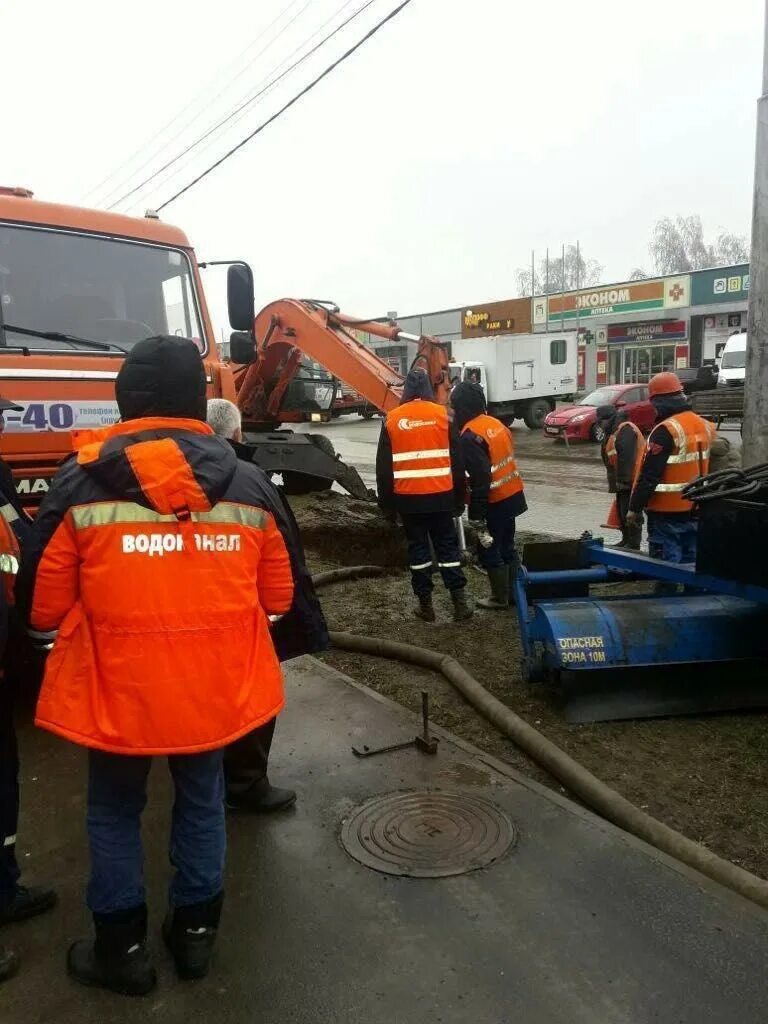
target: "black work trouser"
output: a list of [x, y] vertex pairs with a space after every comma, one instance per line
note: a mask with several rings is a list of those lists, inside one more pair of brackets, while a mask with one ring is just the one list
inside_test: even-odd
[[433, 560], [430, 545], [431, 540], [444, 585], [450, 592], [459, 590], [466, 586], [466, 579], [461, 567], [459, 542], [454, 519], [450, 512], [435, 513], [407, 513], [401, 515], [408, 544], [408, 555], [413, 590], [417, 597], [429, 595], [433, 590], [432, 572]]
[[228, 746], [224, 752], [224, 772], [227, 789], [243, 790], [259, 782], [267, 777], [269, 755], [276, 726], [276, 718], [273, 718]]
[[12, 899], [20, 873], [16, 857], [16, 838], [19, 810], [19, 760], [14, 715], [14, 699], [12, 687], [0, 671], [0, 907]]

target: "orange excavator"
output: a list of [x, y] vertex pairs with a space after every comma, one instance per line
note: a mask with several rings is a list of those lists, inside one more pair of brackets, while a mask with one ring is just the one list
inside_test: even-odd
[[271, 474], [281, 474], [287, 491], [328, 488], [335, 481], [360, 498], [369, 494], [357, 472], [340, 461], [326, 437], [278, 429], [282, 423], [330, 419], [337, 378], [354, 388], [378, 409], [385, 411], [398, 404], [403, 378], [356, 339], [353, 328], [384, 338], [417, 341], [417, 361], [427, 369], [439, 399], [447, 403], [449, 388], [447, 352], [437, 340], [404, 335], [396, 325], [354, 320], [329, 303], [287, 299], [272, 303], [255, 316], [253, 274], [242, 261], [227, 261], [227, 305], [232, 333], [230, 364], [220, 358], [201, 282], [200, 267], [187, 237], [152, 214], [139, 218], [37, 201], [26, 188], [0, 188], [0, 395], [13, 400], [20, 408], [6, 413], [2, 452], [12, 468], [20, 498], [32, 510], [40, 503], [59, 464], [71, 451], [73, 430], [109, 425], [119, 419], [113, 385], [122, 361], [135, 342], [164, 333], [190, 338], [199, 346], [206, 368], [210, 395], [235, 400], [241, 409], [246, 442], [252, 448], [254, 461]]

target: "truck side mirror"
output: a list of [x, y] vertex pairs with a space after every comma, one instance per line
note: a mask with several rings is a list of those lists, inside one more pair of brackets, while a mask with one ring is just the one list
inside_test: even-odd
[[239, 331], [235, 331], [230, 336], [230, 359], [234, 364], [241, 365], [248, 365], [255, 361], [256, 355], [256, 349], [255, 340], [251, 332]]
[[231, 328], [235, 331], [252, 333], [255, 313], [255, 294], [252, 270], [248, 264], [241, 262], [230, 265], [227, 272], [227, 293], [228, 315]]

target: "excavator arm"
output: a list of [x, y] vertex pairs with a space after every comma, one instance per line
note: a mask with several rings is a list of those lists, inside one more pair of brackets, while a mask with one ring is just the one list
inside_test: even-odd
[[298, 371], [303, 355], [313, 359], [336, 377], [357, 391], [375, 407], [386, 412], [399, 404], [404, 378], [358, 340], [352, 330], [363, 331], [392, 341], [403, 340], [418, 342], [419, 349], [414, 363], [423, 367], [430, 377], [437, 401], [447, 405], [449, 395], [448, 356], [445, 346], [433, 338], [409, 335], [395, 326], [359, 320], [341, 313], [335, 307], [307, 300], [283, 299], [267, 305], [255, 317], [256, 357], [239, 376], [238, 403], [245, 422], [253, 425], [281, 422], [281, 404], [286, 391]]

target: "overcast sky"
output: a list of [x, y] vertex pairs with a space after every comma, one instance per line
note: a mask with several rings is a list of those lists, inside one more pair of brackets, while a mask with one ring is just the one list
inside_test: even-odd
[[[186, 230], [201, 259], [246, 258], [253, 265], [260, 304], [282, 296], [330, 298], [355, 315], [405, 314], [515, 296], [515, 269], [530, 264], [530, 254], [580, 239], [583, 252], [604, 265], [604, 281], [623, 279], [637, 264], [652, 269], [646, 248], [652, 226], [660, 216], [699, 212], [708, 233], [749, 230], [753, 168], [755, 101], [761, 84], [762, 0], [648, 0], [636, 5], [604, 0], [413, 0], [401, 14], [307, 97], [162, 215]], [[2, 33], [4, 93], [0, 183], [27, 185], [41, 198], [94, 205], [117, 199], [262, 87], [365, 0], [225, 0], [200, 4], [177, 0], [134, 0], [128, 5], [88, 0], [38, 0], [33, 4], [4, 4]], [[255, 127], [394, 6], [397, 0], [375, 0], [346, 29], [249, 108], [202, 152], [194, 151], [117, 208], [132, 214], [157, 205]], [[209, 300], [220, 311], [221, 280], [210, 278]]]

